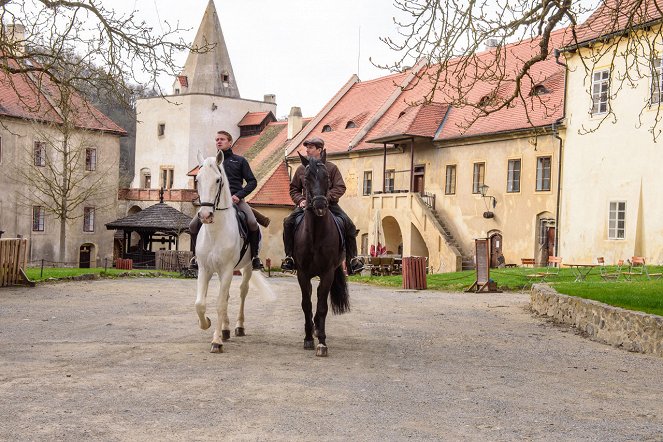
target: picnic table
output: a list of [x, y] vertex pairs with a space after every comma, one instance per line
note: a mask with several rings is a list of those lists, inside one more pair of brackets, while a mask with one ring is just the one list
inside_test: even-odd
[[584, 281], [593, 268], [598, 266], [598, 264], [569, 263], [565, 263], [564, 265], [571, 268], [575, 276], [575, 282], [580, 282]]

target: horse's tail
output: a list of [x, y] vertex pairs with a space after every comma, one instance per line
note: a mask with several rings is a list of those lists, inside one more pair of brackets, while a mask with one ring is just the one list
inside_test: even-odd
[[350, 311], [350, 304], [349, 293], [346, 278], [342, 266], [336, 268], [330, 294], [332, 310], [333, 314], [341, 314]]
[[270, 285], [261, 271], [257, 270], [252, 271], [249, 267], [241, 271], [246, 272], [251, 272], [251, 284], [266, 300], [270, 301], [274, 301], [277, 297]]

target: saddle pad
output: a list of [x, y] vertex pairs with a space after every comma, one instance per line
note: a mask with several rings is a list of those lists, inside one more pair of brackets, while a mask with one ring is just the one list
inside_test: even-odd
[[[340, 248], [342, 251], [345, 247], [344, 223], [342, 218], [337, 216], [332, 213], [332, 216], [335, 222], [336, 227], [341, 239], [340, 244]], [[305, 211], [302, 211], [295, 216], [295, 221], [294, 232], [296, 232], [300, 225], [304, 217]]]

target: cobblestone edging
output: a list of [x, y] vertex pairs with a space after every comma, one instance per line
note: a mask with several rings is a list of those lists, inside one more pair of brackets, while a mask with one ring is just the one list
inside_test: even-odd
[[607, 305], [599, 302], [560, 294], [550, 287], [542, 284], [536, 284], [532, 289], [530, 306], [535, 313], [547, 316], [558, 322], [574, 326], [593, 340], [623, 348], [629, 351], [654, 354], [663, 358], [663, 317], [655, 315], [632, 311]]

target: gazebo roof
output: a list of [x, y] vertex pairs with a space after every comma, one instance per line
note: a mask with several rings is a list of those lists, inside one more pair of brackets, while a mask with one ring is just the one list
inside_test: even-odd
[[176, 209], [164, 203], [158, 203], [143, 210], [106, 224], [107, 230], [159, 231], [178, 232], [188, 230], [192, 218]]

